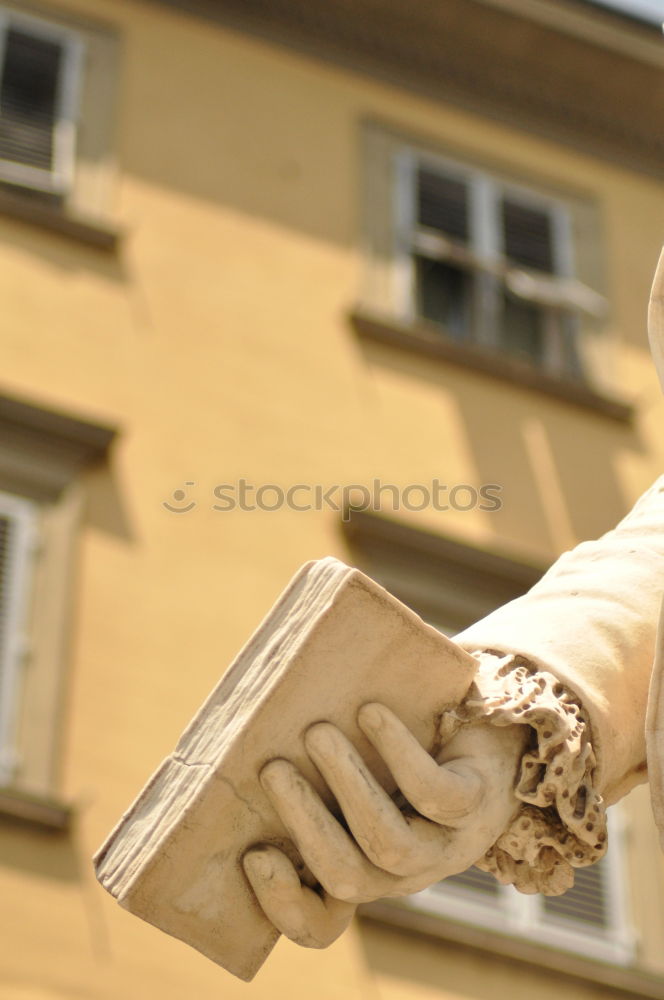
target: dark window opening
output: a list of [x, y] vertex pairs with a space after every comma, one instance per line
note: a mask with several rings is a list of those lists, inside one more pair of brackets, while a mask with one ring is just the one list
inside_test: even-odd
[[49, 171], [53, 169], [54, 153], [54, 137], [57, 114], [59, 82], [63, 59], [62, 46], [11, 27], [6, 33], [4, 56], [0, 86], [0, 157], [19, 164]]

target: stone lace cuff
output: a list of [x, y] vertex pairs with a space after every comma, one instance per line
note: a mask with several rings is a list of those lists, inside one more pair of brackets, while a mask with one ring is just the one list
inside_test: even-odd
[[444, 716], [441, 724], [445, 743], [462, 725], [485, 721], [498, 726], [525, 724], [531, 728], [531, 742], [521, 761], [515, 792], [522, 805], [508, 828], [476, 864], [478, 868], [490, 872], [503, 884], [513, 884], [519, 892], [559, 895], [574, 884], [573, 868], [591, 865], [605, 853], [607, 846], [606, 817], [602, 799], [592, 786], [596, 761], [591, 742], [590, 726], [579, 702], [572, 693], [551, 674], [538, 670], [522, 657], [488, 651], [474, 654], [479, 661], [479, 669], [472, 687], [462, 705]]

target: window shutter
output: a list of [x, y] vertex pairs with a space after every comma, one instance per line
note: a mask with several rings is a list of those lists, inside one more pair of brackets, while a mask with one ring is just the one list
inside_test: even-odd
[[607, 891], [608, 872], [605, 859], [589, 867], [576, 869], [574, 886], [561, 896], [543, 897], [542, 903], [544, 922], [552, 921], [557, 924], [581, 924], [587, 929], [605, 931], [610, 925]]
[[508, 198], [503, 198], [501, 207], [502, 218], [504, 253], [512, 261], [524, 267], [551, 274], [555, 272], [554, 255], [554, 238], [551, 214], [543, 210], [530, 207]]
[[594, 958], [619, 963], [630, 963], [634, 954], [634, 938], [627, 919], [621, 861], [622, 850], [619, 815], [615, 806], [608, 818], [612, 843], [611, 853], [595, 865], [575, 870], [575, 885], [562, 896], [521, 895], [511, 886], [500, 885], [491, 875], [472, 867], [410, 897], [409, 904], [415, 909], [503, 934], [509, 934]]
[[16, 768], [15, 731], [15, 718], [18, 705], [18, 682], [26, 646], [26, 621], [36, 516], [36, 506], [28, 501], [0, 494], [0, 785], [9, 783]]
[[5, 36], [2, 75], [0, 86], [0, 158], [25, 166], [50, 171], [54, 170], [55, 144], [55, 132], [58, 114], [59, 93], [64, 57], [63, 45], [11, 26]]
[[468, 187], [464, 182], [446, 175], [422, 167], [418, 170], [417, 187], [417, 219], [418, 225], [437, 230], [452, 238], [465, 243], [469, 237], [469, 208]]
[[[582, 923], [586, 929], [599, 930], [607, 929], [610, 925], [607, 891], [608, 874], [606, 861], [601, 861], [592, 866], [575, 870], [575, 879], [574, 886], [561, 896], [541, 896], [541, 903], [544, 916], [543, 924], [552, 921], [557, 924]], [[498, 897], [501, 891], [498, 883], [492, 875], [473, 866], [460, 874], [449, 877], [438, 885], [439, 891], [447, 892], [456, 888], [475, 895], [479, 899], [486, 899]]]

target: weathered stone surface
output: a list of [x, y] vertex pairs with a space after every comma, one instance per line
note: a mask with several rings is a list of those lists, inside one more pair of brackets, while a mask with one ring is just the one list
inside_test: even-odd
[[259, 770], [271, 759], [282, 757], [292, 760], [330, 805], [333, 799], [306, 754], [302, 735], [313, 722], [331, 720], [352, 740], [383, 785], [391, 792], [395, 784], [355, 722], [358, 709], [366, 702], [379, 701], [392, 709], [427, 748], [433, 749], [437, 714], [462, 700], [472, 680], [477, 662], [362, 573], [330, 557], [303, 566], [185, 731], [175, 750], [161, 765], [94, 858], [100, 883], [128, 910], [191, 945], [241, 979], [252, 979], [279, 936], [259, 907], [242, 870], [241, 857], [249, 845], [268, 842], [281, 847], [303, 870], [296, 851], [257, 781]]

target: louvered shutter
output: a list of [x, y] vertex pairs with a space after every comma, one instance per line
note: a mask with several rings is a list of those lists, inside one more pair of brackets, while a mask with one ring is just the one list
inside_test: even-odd
[[[551, 921], [559, 925], [582, 924], [584, 929], [593, 931], [606, 929], [610, 926], [607, 895], [607, 885], [608, 873], [605, 861], [601, 861], [592, 866], [575, 870], [575, 885], [561, 896], [541, 897], [541, 905], [543, 913], [543, 922]], [[500, 893], [499, 885], [490, 873], [471, 867], [466, 871], [448, 878], [440, 885], [450, 889], [457, 888], [473, 894], [479, 899], [487, 899], [496, 898]]]
[[610, 918], [607, 894], [609, 873], [606, 861], [603, 860], [589, 867], [576, 869], [574, 886], [561, 896], [542, 897], [543, 918], [546, 923], [550, 921], [556, 924], [570, 926], [578, 925], [586, 930], [602, 932], [610, 927]]
[[10, 784], [17, 763], [15, 743], [16, 721], [19, 699], [20, 675], [26, 647], [26, 632], [36, 521], [36, 507], [31, 502], [0, 493], [0, 784]]
[[35, 36], [11, 26], [6, 32], [0, 91], [0, 157], [14, 163], [50, 171], [54, 168], [54, 145], [58, 106], [58, 97], [64, 58], [62, 44]]
[[504, 254], [513, 262], [523, 267], [551, 274], [555, 272], [554, 234], [551, 214], [547, 210], [531, 207], [509, 198], [503, 198], [501, 205], [501, 218], [503, 233]]
[[[503, 252], [510, 266], [553, 276], [555, 269], [554, 227], [551, 214], [546, 208], [534, 207], [509, 197], [503, 197], [500, 202], [500, 219], [502, 228]], [[530, 293], [523, 296], [515, 286], [513, 275], [509, 275], [503, 294], [500, 343], [506, 353], [539, 367], [543, 367], [546, 348], [545, 319], [546, 313], [537, 301], [531, 301]]]
[[82, 52], [81, 42], [78, 35], [65, 28], [27, 16], [0, 12], [0, 180], [28, 188], [54, 194], [65, 194], [73, 181], [77, 110]]
[[498, 884], [492, 876], [474, 867], [451, 877], [409, 898], [409, 905], [416, 909], [504, 934], [508, 934], [602, 960], [624, 963], [632, 960], [634, 945], [633, 936], [626, 919], [624, 891], [621, 872], [621, 846], [618, 825], [609, 816], [612, 841], [612, 854], [593, 866], [575, 870], [575, 885], [561, 896], [522, 895], [511, 887]]
[[452, 338], [462, 340], [470, 336], [473, 276], [453, 261], [439, 256], [439, 247], [431, 248], [425, 244], [432, 232], [458, 245], [468, 243], [470, 232], [470, 192], [466, 182], [443, 172], [420, 166], [416, 173], [415, 208], [415, 251], [413, 257], [413, 290], [416, 315], [439, 325]]
[[418, 170], [417, 185], [417, 225], [436, 230], [453, 239], [465, 243], [469, 237], [469, 194], [467, 184], [461, 180], [422, 167]]

